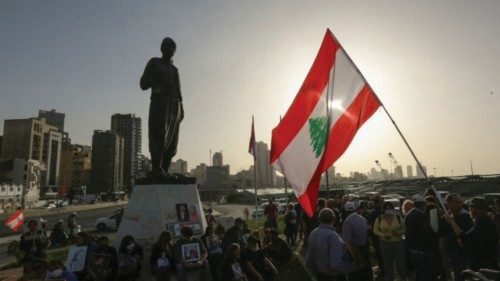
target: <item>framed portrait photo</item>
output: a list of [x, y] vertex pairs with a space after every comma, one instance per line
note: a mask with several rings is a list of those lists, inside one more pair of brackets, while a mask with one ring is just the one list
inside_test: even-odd
[[190, 215], [187, 203], [182, 203], [180, 204], [176, 204], [176, 210], [177, 218], [179, 222], [186, 222], [190, 221]]
[[201, 256], [201, 254], [200, 247], [198, 243], [190, 243], [192, 244], [187, 244], [181, 245], [183, 259], [187, 262], [192, 262], [200, 260]]

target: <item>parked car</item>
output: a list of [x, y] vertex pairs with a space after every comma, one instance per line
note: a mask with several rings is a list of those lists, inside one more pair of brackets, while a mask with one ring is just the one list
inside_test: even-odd
[[253, 210], [252, 214], [252, 218], [255, 219], [261, 217], [265, 216], [264, 215], [264, 209], [260, 209], [260, 208], [256, 210]]
[[111, 229], [115, 229], [117, 228], [116, 223], [116, 218], [115, 220], [116, 215], [114, 213], [112, 216], [106, 217], [96, 219], [95, 224], [96, 229], [100, 231], [103, 231]]

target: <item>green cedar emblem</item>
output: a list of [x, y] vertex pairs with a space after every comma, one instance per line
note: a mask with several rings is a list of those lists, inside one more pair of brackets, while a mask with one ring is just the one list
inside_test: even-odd
[[320, 117], [318, 118], [311, 118], [307, 121], [309, 121], [309, 129], [312, 147], [314, 152], [315, 152], [316, 158], [320, 156], [324, 149], [326, 141], [327, 133], [327, 121], [326, 117]]

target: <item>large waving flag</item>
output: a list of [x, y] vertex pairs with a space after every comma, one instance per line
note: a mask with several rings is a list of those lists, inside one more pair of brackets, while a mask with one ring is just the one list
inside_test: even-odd
[[270, 161], [274, 168], [282, 173], [286, 179], [291, 185], [303, 209], [308, 215], [312, 217], [316, 203], [321, 174], [331, 166], [345, 151], [353, 139], [358, 130], [376, 111], [380, 105], [377, 98], [348, 56], [328, 29], [321, 46], [313, 64], [291, 106], [284, 117], [272, 132], [271, 152]]

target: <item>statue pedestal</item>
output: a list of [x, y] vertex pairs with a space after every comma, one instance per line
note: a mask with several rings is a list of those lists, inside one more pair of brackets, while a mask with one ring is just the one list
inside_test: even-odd
[[118, 249], [123, 237], [127, 235], [134, 237], [135, 241], [144, 248], [144, 253], [145, 271], [149, 271], [149, 261], [152, 245], [158, 240], [160, 233], [166, 230], [171, 231], [175, 241], [180, 235], [180, 228], [187, 226], [192, 227], [196, 237], [202, 235], [206, 227], [206, 222], [204, 213], [200, 198], [195, 184], [144, 184], [135, 186], [116, 235], [115, 246]]

